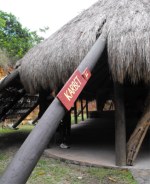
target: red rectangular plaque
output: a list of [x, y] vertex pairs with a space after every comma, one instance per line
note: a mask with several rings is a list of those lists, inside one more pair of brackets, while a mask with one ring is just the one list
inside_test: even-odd
[[83, 89], [87, 82], [87, 81], [77, 69], [66, 83], [59, 93], [58, 92], [57, 98], [60, 100], [67, 110], [70, 110], [76, 100]]

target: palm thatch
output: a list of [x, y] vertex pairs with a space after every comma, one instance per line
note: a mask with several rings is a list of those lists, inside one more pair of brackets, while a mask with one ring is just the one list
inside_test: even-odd
[[[150, 5], [149, 0], [100, 0], [91, 7], [80, 14], [47, 39], [30, 50], [21, 61], [21, 66], [20, 73], [21, 79], [27, 91], [34, 93], [38, 92], [41, 88], [46, 89], [48, 88], [55, 89], [65, 83], [68, 78], [86, 55], [99, 36], [107, 35], [107, 45], [102, 60], [97, 66], [95, 74], [97, 74], [94, 80], [95, 83], [99, 81], [105, 81], [105, 78], [110, 78], [109, 70], [114, 80], [123, 83], [126, 76], [129, 76], [131, 81], [136, 83], [140, 80], [146, 82], [150, 82], [150, 26], [149, 22], [150, 12]], [[109, 63], [109, 69], [106, 70], [107, 62]]]

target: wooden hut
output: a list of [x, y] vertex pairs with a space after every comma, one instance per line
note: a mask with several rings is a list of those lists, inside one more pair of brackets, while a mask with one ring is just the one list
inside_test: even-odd
[[[111, 98], [115, 103], [116, 140], [116, 165], [126, 165], [126, 123], [125, 119], [131, 114], [138, 115], [144, 113], [145, 99], [148, 94], [150, 75], [150, 25], [149, 21], [150, 13], [150, 7], [149, 0], [99, 0], [99, 1], [76, 17], [47, 39], [30, 50], [20, 61], [20, 76], [22, 83], [27, 91], [32, 94], [36, 94], [43, 90], [52, 90], [57, 91], [62, 87], [73, 72], [86, 55], [98, 37], [107, 37], [107, 42], [106, 47], [100, 60], [95, 67], [90, 80], [81, 94], [82, 98], [92, 99], [96, 99], [97, 101], [98, 110], [102, 110], [103, 105], [105, 101]], [[147, 117], [150, 115], [147, 112]]]

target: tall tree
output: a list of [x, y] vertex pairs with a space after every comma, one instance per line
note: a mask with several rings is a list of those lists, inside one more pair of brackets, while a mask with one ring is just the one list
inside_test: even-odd
[[0, 11], [0, 49], [4, 49], [7, 51], [8, 55], [11, 59], [12, 63], [13, 62], [19, 59], [32, 47], [43, 40], [43, 37], [38, 36], [36, 31], [32, 32], [28, 29], [23, 27], [21, 24], [13, 14]]

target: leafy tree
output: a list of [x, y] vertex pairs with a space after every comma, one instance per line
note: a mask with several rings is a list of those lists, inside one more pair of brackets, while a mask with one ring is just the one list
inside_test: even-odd
[[5, 20], [0, 17], [0, 27], [4, 27], [5, 25]]
[[7, 51], [8, 55], [11, 59], [12, 63], [13, 62], [19, 59], [24, 56], [24, 55], [29, 49], [43, 40], [43, 37], [38, 36], [36, 31], [32, 32], [28, 29], [27, 28], [23, 28], [21, 24], [13, 14], [4, 12], [0, 10], [0, 48], [1, 50], [5, 49]]

